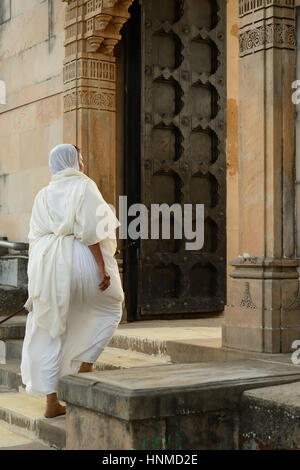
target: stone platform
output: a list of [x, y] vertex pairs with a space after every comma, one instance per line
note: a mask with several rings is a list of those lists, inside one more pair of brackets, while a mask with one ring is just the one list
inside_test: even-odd
[[255, 359], [187, 364], [173, 364], [98, 372], [67, 376], [60, 381], [59, 397], [67, 403], [66, 428], [66, 449], [73, 449], [180, 449], [184, 450], [191, 449], [200, 450], [207, 449], [239, 449], [239, 415], [243, 393], [248, 390], [269, 386], [280, 385], [300, 381], [300, 367], [288, 362], [286, 355], [282, 361]]

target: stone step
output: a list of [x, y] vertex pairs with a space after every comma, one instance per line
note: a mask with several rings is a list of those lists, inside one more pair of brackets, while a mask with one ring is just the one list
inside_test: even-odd
[[150, 355], [159, 356], [168, 356], [167, 351], [167, 341], [159, 339], [137, 336], [130, 334], [125, 334], [118, 330], [111, 339], [108, 345], [109, 347], [122, 349], [125, 350], [130, 350]]
[[126, 350], [118, 348], [106, 347], [94, 365], [94, 369], [98, 371], [104, 370], [123, 369], [134, 367], [149, 366], [167, 364], [171, 363], [166, 356], [152, 356], [148, 354], [130, 350]]
[[300, 450], [300, 381], [288, 384], [264, 387], [256, 390], [249, 390], [243, 393], [241, 404], [240, 441], [240, 447], [244, 450]]
[[[167, 364], [171, 363], [167, 356], [156, 356], [130, 350], [125, 350], [118, 348], [113, 348], [107, 346], [102, 353], [94, 366], [96, 370], [110, 370], [123, 368], [158, 365], [161, 364]], [[4, 365], [6, 361], [21, 360], [23, 340], [6, 340], [4, 341], [0, 342], [0, 362], [1, 364], [1, 356], [4, 358], [2, 362]], [[1, 355], [1, 343], [3, 347], [3, 352]]]
[[[0, 284], [0, 316], [7, 316], [11, 313], [15, 312], [23, 306], [26, 301], [28, 297], [28, 292], [26, 288], [22, 287], [16, 287], [8, 285], [4, 285]], [[24, 311], [24, 315], [27, 313]]]
[[0, 325], [0, 340], [15, 339], [23, 339], [25, 334], [26, 321], [26, 317], [25, 315], [21, 316], [17, 316], [13, 317], [4, 323]]
[[15, 431], [14, 427], [10, 426], [6, 423], [0, 422], [0, 450], [55, 450], [49, 446], [48, 446], [37, 440], [33, 440]]
[[45, 405], [45, 397], [37, 397], [29, 395], [25, 393], [9, 392], [0, 394], [0, 422], [4, 422], [13, 427], [16, 432], [32, 442], [39, 441], [46, 445], [54, 447], [58, 449], [64, 449], [66, 436], [65, 425], [65, 416], [61, 416], [54, 418], [48, 419], [44, 417]]
[[0, 364], [0, 384], [2, 387], [6, 387], [11, 390], [20, 391], [24, 390], [24, 387], [22, 383], [20, 368], [20, 360], [16, 359], [11, 359], [13, 360], [9, 360], [4, 364]]
[[[0, 364], [13, 359], [17, 359], [21, 360], [23, 343], [23, 340], [17, 340], [12, 339], [8, 340], [0, 341]], [[3, 361], [1, 361], [1, 358], [3, 358]]]

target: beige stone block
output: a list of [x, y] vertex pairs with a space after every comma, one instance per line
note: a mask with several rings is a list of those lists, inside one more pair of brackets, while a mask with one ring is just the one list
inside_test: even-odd
[[48, 132], [47, 153], [47, 163], [48, 161], [48, 155], [51, 149], [60, 144], [63, 143], [63, 122], [61, 118], [60, 120], [54, 121], [48, 124], [49, 134]]
[[296, 237], [297, 255], [299, 258], [300, 254], [300, 184], [296, 184], [296, 229]]
[[[15, 241], [19, 241], [15, 239], [14, 239], [16, 232], [18, 229], [18, 221], [16, 217], [12, 215], [2, 214], [0, 214], [0, 236], [5, 236], [10, 240]], [[24, 240], [19, 240], [22, 241]]]
[[279, 328], [264, 328], [264, 352], [267, 353], [280, 353], [281, 351], [281, 332]]
[[264, 319], [263, 324], [265, 328], [280, 328], [281, 324], [281, 310], [279, 309], [265, 309], [264, 312]]
[[63, 114], [63, 143], [71, 143], [76, 145], [76, 142], [80, 145], [80, 148], [82, 148], [81, 141], [80, 143], [76, 141], [76, 112], [75, 110]]
[[232, 325], [242, 327], [258, 327], [262, 325], [263, 321], [263, 313], [262, 309], [258, 309], [235, 307], [231, 307], [229, 313], [226, 317], [226, 325]]
[[47, 81], [42, 83], [30, 85], [27, 86], [22, 88], [18, 94], [17, 98], [16, 106], [22, 106], [44, 98], [46, 96], [48, 96], [48, 85]]
[[43, 167], [47, 166], [48, 162], [48, 147], [49, 129], [47, 125], [37, 127], [36, 129], [31, 129], [20, 133], [20, 170], [25, 170], [30, 169], [34, 171], [36, 168]]
[[26, 12], [31, 9], [35, 8], [36, 4], [36, 0], [28, 0], [25, 2], [13, 1], [11, 7], [11, 18], [14, 19], [15, 17], [25, 13]]
[[292, 306], [297, 300], [297, 296], [299, 288], [299, 280], [297, 279], [285, 279], [281, 281], [281, 287], [282, 305], [283, 309], [290, 309]]
[[243, 279], [231, 278], [230, 289], [228, 304], [237, 307], [241, 306], [241, 304], [248, 305], [257, 309], [262, 308], [263, 304], [263, 281], [260, 279]]
[[236, 348], [244, 350], [263, 352], [263, 328], [255, 327], [252, 328], [248, 327], [238, 327], [231, 325], [227, 325], [223, 327], [226, 329], [225, 335], [226, 341], [223, 345], [224, 346], [232, 348]]
[[[51, 39], [51, 54], [49, 51], [49, 41], [46, 41], [36, 46], [35, 47], [35, 54], [33, 58], [34, 62], [33, 76], [34, 82], [46, 81], [53, 77], [60, 76], [62, 80], [63, 61], [65, 56], [64, 45], [64, 32], [62, 34]], [[63, 83], [61, 79], [61, 89], [62, 91]]]
[[11, 112], [7, 112], [7, 113], [0, 114], [0, 137], [7, 137], [11, 133], [12, 125], [12, 114]]
[[[22, 213], [31, 212], [34, 198], [38, 191], [49, 182], [50, 178], [48, 167], [41, 167], [34, 170], [27, 170], [21, 171], [8, 175], [6, 183], [6, 190], [4, 196], [5, 197], [4, 202], [7, 206], [7, 210], [8, 214], [12, 214], [17, 219]], [[22, 197], [21, 198], [19, 189], [24, 186], [25, 181], [27, 190], [22, 193]]]
[[19, 133], [26, 130], [35, 129], [37, 121], [36, 118], [36, 103], [32, 103], [25, 106], [23, 106], [12, 111], [12, 118], [10, 130], [11, 133]]
[[52, 26], [53, 30], [53, 35], [58, 36], [56, 35], [64, 33], [65, 17], [66, 3], [58, 1], [54, 1], [53, 4], [53, 22]]
[[56, 95], [51, 97], [41, 100], [36, 103], [36, 116], [37, 124], [41, 126], [41, 125], [48, 124], [53, 121], [61, 120], [63, 113], [63, 95]]
[[298, 328], [282, 328], [281, 333], [281, 341], [282, 353], [287, 353], [295, 351], [291, 348], [293, 341], [300, 340], [300, 327]]
[[142, 450], [144, 445], [148, 449], [154, 449], [155, 441], [156, 438], [165, 435], [165, 421], [152, 419], [129, 422], [83, 408], [68, 404], [67, 408], [66, 423], [66, 450]]
[[[295, 153], [296, 173], [296, 182], [300, 182], [300, 137], [299, 132], [296, 132], [295, 139]], [[298, 129], [300, 128], [300, 109], [298, 104], [296, 107], [297, 112], [296, 113], [295, 127]], [[298, 61], [297, 67], [299, 71], [297, 71], [297, 76], [300, 76], [300, 65], [300, 61]]]
[[298, 304], [298, 308], [294, 310], [283, 310], [282, 315], [282, 321], [281, 326], [284, 328], [296, 328], [300, 327], [300, 307]]
[[63, 79], [62, 70], [61, 70], [59, 75], [52, 76], [50, 80], [49, 78], [46, 82], [47, 88], [47, 94], [48, 96], [51, 95], [58, 93], [62, 93], [63, 91]]
[[281, 280], [273, 279], [265, 279], [264, 282], [264, 308], [267, 309], [276, 309], [280, 308], [281, 304]]
[[[0, 174], [7, 174], [13, 172], [18, 171], [19, 167], [19, 136], [16, 132], [16, 135], [12, 134], [8, 137], [0, 137]], [[1, 122], [1, 117], [0, 120]]]
[[[8, 22], [5, 32], [1, 39], [2, 45], [2, 49], [4, 52], [4, 60], [9, 56], [18, 55], [22, 53], [25, 49], [31, 48], [36, 44], [46, 40], [48, 36], [48, 7], [47, 2], [38, 3], [34, 2], [35, 6], [14, 16], [12, 20]], [[13, 1], [13, 5], [20, 3], [24, 4], [27, 2], [19, 2]], [[21, 30], [23, 34], [19, 34]]]
[[21, 241], [27, 243], [28, 243], [29, 226], [31, 214], [31, 210], [30, 212], [25, 212], [18, 217], [18, 227], [16, 232], [14, 236], [15, 236], [16, 241]]

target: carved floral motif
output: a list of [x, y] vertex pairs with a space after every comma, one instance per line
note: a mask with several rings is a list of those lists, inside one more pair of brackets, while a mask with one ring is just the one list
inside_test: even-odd
[[240, 48], [240, 53], [251, 52], [252, 50], [261, 46], [266, 47], [270, 45], [274, 47], [282, 47], [287, 48], [294, 49], [295, 45], [295, 29], [294, 25], [282, 23], [273, 23], [275, 24], [262, 25], [253, 29], [241, 33], [239, 38]]

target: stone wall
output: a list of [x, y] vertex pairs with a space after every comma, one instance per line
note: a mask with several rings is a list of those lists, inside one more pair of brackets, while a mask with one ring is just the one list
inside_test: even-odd
[[[235, 258], [240, 254], [238, 251], [239, 227], [238, 208], [238, 200], [239, 196], [238, 189], [239, 152], [238, 113], [239, 74], [239, 50], [238, 27], [238, 0], [228, 0], [227, 5], [227, 149], [226, 147], [227, 155], [227, 261]], [[229, 279], [229, 274], [233, 269], [228, 263], [227, 268], [227, 276]]]
[[34, 198], [37, 192], [48, 183], [50, 176], [48, 168], [48, 155], [51, 148], [62, 141], [62, 128], [63, 108], [62, 91], [63, 87], [62, 78], [64, 51], [64, 16], [65, 4], [60, 0], [6, 0], [1, 2], [0, 25], [1, 63], [0, 79], [6, 83], [7, 94], [5, 105], [0, 105], [0, 234], [13, 241], [27, 241], [29, 219]]

